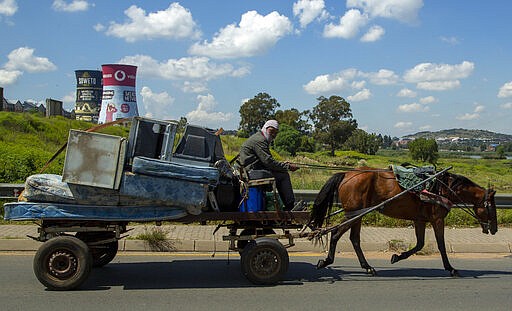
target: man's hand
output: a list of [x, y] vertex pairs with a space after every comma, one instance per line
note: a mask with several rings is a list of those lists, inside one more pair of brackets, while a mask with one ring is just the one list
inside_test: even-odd
[[298, 170], [299, 168], [300, 167], [292, 163], [288, 163], [288, 170], [293, 172], [294, 171]]

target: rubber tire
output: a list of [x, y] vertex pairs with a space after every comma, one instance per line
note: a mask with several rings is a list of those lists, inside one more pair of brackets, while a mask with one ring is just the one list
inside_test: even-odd
[[41, 245], [35, 255], [33, 263], [33, 269], [36, 276], [39, 281], [50, 290], [59, 290], [61, 291], [74, 289], [80, 286], [88, 277], [91, 271], [92, 263], [92, 257], [88, 247], [84, 242], [72, 236], [58, 236], [47, 241]]
[[[118, 248], [118, 240], [112, 242], [101, 245], [89, 246], [89, 249], [93, 260], [92, 265], [93, 268], [102, 267], [108, 264], [114, 259], [117, 254]], [[75, 236], [87, 244], [91, 242], [94, 242], [115, 237], [115, 233], [111, 232], [78, 232]]]
[[241, 265], [242, 273], [248, 280], [257, 285], [272, 285], [282, 280], [288, 269], [289, 263], [289, 257], [286, 249], [277, 239], [268, 238], [262, 237], [250, 242], [244, 249], [241, 255]]

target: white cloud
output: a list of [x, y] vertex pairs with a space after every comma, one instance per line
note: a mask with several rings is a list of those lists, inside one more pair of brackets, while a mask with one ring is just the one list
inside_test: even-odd
[[341, 38], [348, 39], [352, 38], [358, 34], [361, 28], [365, 26], [368, 22], [368, 16], [355, 9], [351, 9], [346, 12], [340, 19], [339, 24], [335, 24], [329, 23], [324, 27], [323, 36], [327, 38]]
[[366, 85], [366, 81], [362, 80], [360, 81], [352, 81], [351, 86], [350, 84], [351, 88], [356, 89], [363, 89]]
[[350, 68], [334, 74], [327, 74], [318, 76], [302, 87], [310, 94], [318, 94], [328, 92], [335, 92], [350, 88], [357, 89], [361, 89], [365, 86], [366, 81], [356, 79], [361, 78], [365, 78], [369, 79], [370, 83], [378, 85], [387, 85], [396, 83], [398, 80], [398, 76], [392, 71], [386, 69], [382, 69], [377, 72], [366, 73], [353, 68]]
[[313, 80], [309, 82], [305, 85], [303, 87], [308, 93], [313, 94], [317, 94], [329, 92], [334, 92], [339, 91], [346, 88], [350, 86], [353, 79], [357, 77], [358, 70], [352, 68], [344, 70], [339, 73], [332, 74], [328, 75], [322, 75], [318, 76]]
[[456, 119], [466, 121], [478, 119], [480, 118], [480, 113], [484, 111], [486, 106], [480, 105], [476, 103], [474, 108], [473, 113], [466, 113], [462, 115], [457, 116]]
[[502, 108], [505, 109], [512, 109], [512, 102], [507, 102], [509, 103], [505, 103], [499, 106]]
[[423, 131], [427, 131], [431, 129], [432, 128], [431, 125], [423, 125], [425, 126], [421, 126], [420, 125], [419, 130]]
[[15, 83], [19, 77], [23, 74], [21, 71], [15, 70], [10, 70], [0, 69], [0, 85], [9, 85]]
[[14, 0], [3, 0], [1, 1], [0, 2], [0, 15], [10, 16], [14, 15], [17, 11], [18, 9], [17, 2]]
[[144, 107], [147, 117], [156, 117], [160, 119], [171, 119], [173, 118], [169, 113], [173, 104], [175, 100], [173, 97], [166, 92], [154, 93], [149, 87], [145, 86], [141, 90], [141, 94]]
[[232, 119], [232, 113], [215, 112], [214, 109], [216, 105], [216, 101], [213, 95], [209, 94], [207, 95], [198, 95], [197, 99], [199, 103], [196, 109], [190, 112], [186, 115], [187, 120], [192, 123], [200, 124], [212, 127], [218, 127], [218, 123], [228, 121]]
[[404, 97], [413, 98], [417, 96], [417, 93], [409, 89], [405, 88], [403, 88], [398, 92], [396, 96], [399, 97]]
[[371, 91], [368, 89], [363, 89], [355, 94], [347, 97], [347, 101], [348, 100], [351, 102], [358, 102], [362, 101], [367, 100], [372, 97]]
[[497, 97], [502, 98], [511, 97], [512, 95], [512, 81], [506, 83], [502, 86], [501, 87], [497, 96]]
[[383, 27], [376, 25], [378, 26], [372, 26], [367, 32], [367, 33], [362, 36], [360, 40], [363, 42], [374, 42], [380, 40], [385, 33], [385, 31]]
[[73, 91], [63, 96], [61, 100], [63, 103], [63, 107], [64, 109], [69, 111], [73, 109], [75, 109], [76, 99], [76, 93], [77, 92]]
[[193, 81], [195, 82], [188, 81], [184, 81], [182, 86], [181, 88], [183, 92], [188, 93], [202, 93], [208, 91], [208, 88], [205, 82], [201, 81]]
[[5, 64], [4, 68], [9, 71], [23, 70], [31, 73], [40, 72], [44, 72], [56, 70], [57, 68], [48, 58], [42, 57], [34, 56], [34, 49], [27, 47], [21, 47], [10, 52], [8, 56], [9, 61]]
[[433, 96], [428, 96], [426, 97], [420, 98], [420, 100], [419, 100], [421, 104], [429, 104], [437, 102], [437, 99]]
[[83, 0], [74, 0], [69, 3], [63, 0], [54, 0], [52, 6], [52, 8], [56, 11], [71, 12], [84, 11], [88, 10], [88, 9], [90, 5], [87, 1]]
[[481, 116], [477, 113], [465, 113], [465, 114], [457, 116], [456, 119], [465, 121], [478, 119]]
[[170, 80], [189, 79], [213, 80], [217, 78], [226, 76], [239, 77], [250, 72], [247, 67], [234, 68], [231, 64], [218, 64], [210, 62], [210, 59], [206, 57], [186, 57], [178, 59], [170, 59], [164, 62], [159, 62], [151, 57], [146, 55], [136, 55], [122, 58], [119, 62], [138, 66], [139, 75], [144, 76], [152, 76]]
[[390, 85], [395, 84], [398, 82], [399, 78], [393, 71], [385, 69], [381, 69], [377, 72], [365, 73], [361, 73], [362, 76], [365, 77], [369, 78], [371, 83], [377, 85]]
[[441, 64], [425, 63], [421, 63], [417, 65], [413, 68], [405, 72], [404, 77], [404, 81], [411, 83], [416, 83], [430, 81], [447, 81], [459, 79], [466, 78], [471, 75], [474, 69], [474, 63], [466, 61], [461, 62], [463, 63], [457, 65]]
[[405, 122], [402, 121], [395, 123], [394, 128], [403, 129], [409, 128], [414, 124], [411, 122]]
[[304, 28], [316, 19], [320, 19], [321, 20], [327, 18], [329, 14], [325, 9], [325, 5], [324, 0], [299, 0], [293, 4], [293, 13], [295, 17], [299, 16], [299, 21], [302, 28]]
[[445, 42], [451, 45], [456, 45], [460, 43], [459, 39], [455, 37], [446, 37], [442, 36], [441, 38], [440, 36], [441, 41]]
[[485, 106], [481, 105], [476, 105], [474, 111], [476, 113], [480, 113], [484, 111], [485, 110]]
[[417, 84], [417, 88], [420, 89], [434, 91], [443, 91], [453, 89], [460, 87], [460, 81], [458, 80], [454, 80], [450, 81], [436, 81], [420, 82]]
[[100, 32], [104, 31], [106, 28], [105, 26], [99, 23], [95, 25], [94, 24], [93, 28], [95, 31]]
[[201, 36], [201, 32], [192, 17], [190, 11], [176, 2], [171, 4], [167, 9], [147, 14], [145, 10], [134, 5], [130, 6], [124, 13], [129, 19], [128, 23], [120, 24], [111, 22], [107, 29], [106, 34], [124, 39], [128, 42], [133, 42], [144, 39], [154, 39], [158, 38], [177, 39], [197, 39]]
[[418, 12], [423, 6], [423, 0], [347, 0], [346, 4], [347, 8], [357, 8], [361, 9], [372, 18], [379, 17], [393, 19], [403, 22], [412, 23], [417, 20]]
[[426, 112], [430, 110], [428, 106], [426, 106], [416, 103], [410, 103], [412, 104], [407, 104], [399, 105], [397, 111], [402, 112], [408, 113], [413, 112]]
[[274, 11], [265, 16], [260, 15], [255, 11], [248, 11], [242, 15], [239, 25], [231, 24], [225, 27], [218, 32], [211, 42], [204, 41], [193, 44], [189, 50], [189, 54], [208, 56], [214, 58], [230, 58], [249, 57], [263, 54], [277, 43], [283, 37], [291, 32], [293, 28], [291, 23], [287, 17]]
[[417, 83], [416, 87], [420, 89], [436, 91], [442, 91], [457, 88], [460, 86], [460, 80], [469, 77], [472, 73], [474, 69], [474, 63], [466, 61], [464, 61], [460, 64], [452, 65], [446, 64], [420, 63], [413, 68], [406, 71], [403, 78], [406, 82], [413, 83]]

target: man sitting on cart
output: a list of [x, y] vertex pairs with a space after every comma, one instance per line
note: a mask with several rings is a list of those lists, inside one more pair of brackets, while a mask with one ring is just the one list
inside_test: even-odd
[[279, 123], [275, 120], [268, 120], [264, 125], [261, 130], [252, 135], [242, 144], [240, 152], [240, 161], [242, 166], [245, 167], [250, 179], [255, 179], [271, 177], [275, 178], [277, 190], [286, 210], [293, 209], [295, 201], [293, 190], [288, 171], [296, 171], [299, 167], [291, 163], [276, 161], [271, 154], [270, 149], [270, 145], [278, 133]]

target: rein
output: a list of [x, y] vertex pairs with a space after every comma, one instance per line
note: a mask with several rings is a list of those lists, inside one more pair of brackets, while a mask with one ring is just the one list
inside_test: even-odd
[[[443, 185], [451, 193], [458, 199], [461, 203], [454, 204], [457, 206], [463, 211], [472, 217], [480, 224], [485, 225], [489, 225], [489, 220], [486, 224], [486, 222], [482, 222], [477, 216], [474, 210], [450, 187], [445, 183], [442, 181], [438, 179], [436, 179], [436, 181]], [[480, 205], [481, 203], [487, 210], [489, 213], [489, 208], [488, 197], [489, 193], [488, 189], [487, 189], [480, 187], [481, 188], [485, 190], [485, 194], [484, 197], [481, 202], [477, 203]]]
[[302, 163], [294, 162], [290, 162], [288, 163], [296, 165], [302, 168], [312, 169], [327, 170], [339, 170], [348, 171], [369, 172], [387, 172], [390, 170], [388, 169], [360, 169], [351, 167], [343, 166], [335, 166], [319, 165]]

